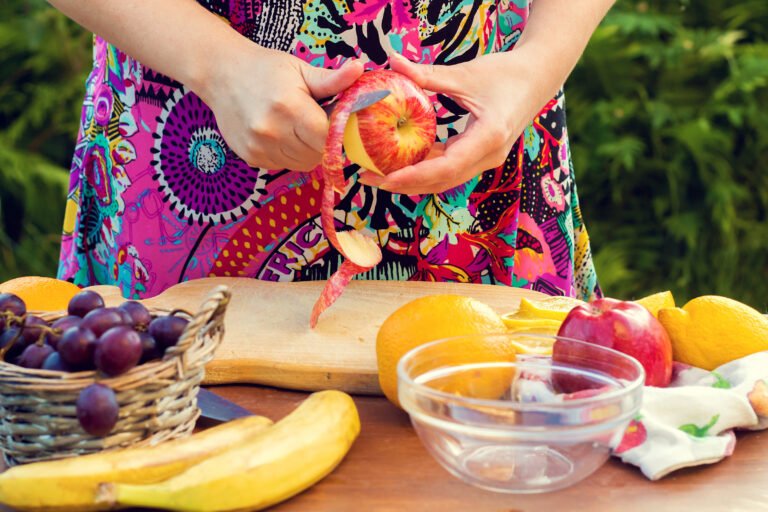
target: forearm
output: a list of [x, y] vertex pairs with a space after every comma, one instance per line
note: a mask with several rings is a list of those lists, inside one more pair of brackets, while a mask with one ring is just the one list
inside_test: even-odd
[[529, 63], [527, 72], [542, 104], [552, 97], [564, 83], [581, 56], [592, 34], [616, 0], [535, 0], [532, 4], [530, 17], [519, 40], [510, 55], [515, 54], [514, 61]]
[[50, 4], [84, 27], [102, 37], [145, 65], [183, 83], [199, 93], [204, 90], [213, 72], [212, 65], [224, 58], [234, 46], [248, 42], [223, 21], [192, 0], [49, 0]]

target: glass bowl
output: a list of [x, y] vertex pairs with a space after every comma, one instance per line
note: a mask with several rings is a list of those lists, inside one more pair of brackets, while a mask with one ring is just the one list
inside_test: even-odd
[[[640, 408], [644, 375], [643, 367], [633, 358], [611, 349], [574, 340], [543, 335], [510, 333], [504, 334], [465, 336], [437, 341], [417, 347], [402, 357], [398, 365], [398, 396], [423, 444], [444, 468], [465, 482], [487, 490], [511, 493], [540, 493], [568, 487], [590, 475], [608, 459], [611, 448], [620, 442], [624, 431]], [[558, 343], [558, 359], [535, 353]], [[534, 348], [529, 355], [515, 354], [520, 346]]]

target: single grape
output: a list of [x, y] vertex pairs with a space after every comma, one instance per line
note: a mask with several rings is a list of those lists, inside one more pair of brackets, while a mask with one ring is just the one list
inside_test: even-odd
[[42, 369], [47, 370], [69, 372], [74, 369], [63, 360], [58, 352], [52, 352], [45, 360], [42, 365]]
[[16, 323], [10, 317], [14, 316], [18, 318], [22, 317], [27, 311], [24, 301], [16, 295], [7, 293], [0, 293], [0, 330], [4, 329], [9, 325]]
[[108, 330], [115, 327], [124, 325], [124, 318], [116, 308], [100, 308], [87, 313], [83, 319], [81, 327], [91, 330], [98, 338]]
[[48, 343], [55, 348], [57, 348], [59, 342], [65, 331], [72, 327], [76, 327], [80, 325], [82, 321], [81, 317], [69, 315], [61, 318], [55, 321], [50, 325], [54, 332], [48, 334], [47, 339]]
[[131, 315], [132, 321], [130, 325], [136, 329], [142, 330], [146, 330], [152, 319], [150, 312], [144, 305], [136, 301], [126, 301], [117, 308], [124, 311]]
[[16, 327], [12, 327], [3, 331], [0, 335], [0, 349], [5, 349], [6, 346], [13, 343], [12, 347], [7, 350], [4, 359], [6, 361], [13, 361], [18, 358], [18, 357], [26, 347], [23, 343], [20, 333], [20, 329]]
[[35, 343], [26, 347], [18, 358], [17, 363], [20, 366], [32, 369], [37, 369], [41, 368], [45, 360], [55, 350], [49, 344], [39, 344]]
[[120, 375], [134, 367], [140, 360], [142, 353], [142, 345], [139, 333], [126, 326], [120, 326], [109, 329], [99, 339], [96, 346], [94, 360], [98, 369], [107, 375], [112, 376]]
[[169, 347], [175, 345], [189, 322], [187, 319], [177, 316], [162, 316], [152, 320], [149, 329], [149, 333], [155, 340], [162, 351], [164, 351]]
[[121, 315], [123, 325], [133, 328], [134, 324], [133, 318], [129, 312], [125, 310], [118, 307], [114, 309], [117, 313]]
[[97, 293], [89, 290], [84, 290], [73, 296], [68, 305], [68, 313], [73, 316], [84, 317], [91, 311], [96, 309], [104, 307], [104, 302], [101, 296]]
[[142, 344], [142, 355], [140, 360], [140, 364], [157, 359], [161, 358], [162, 354], [158, 348], [155, 340], [148, 332], [139, 332], [139, 336]]
[[42, 318], [32, 315], [27, 315], [23, 325], [22, 334], [23, 341], [26, 347], [38, 341], [43, 333], [47, 331], [40, 327], [48, 327], [48, 324]]
[[64, 332], [58, 344], [58, 350], [62, 359], [70, 365], [80, 368], [88, 366], [93, 360], [97, 338], [91, 330], [81, 327], [73, 327]]
[[111, 432], [117, 422], [119, 412], [119, 408], [114, 391], [108, 387], [102, 384], [91, 384], [80, 392], [76, 404], [76, 410], [78, 419], [80, 424], [86, 432], [92, 435], [101, 437], [105, 436]]

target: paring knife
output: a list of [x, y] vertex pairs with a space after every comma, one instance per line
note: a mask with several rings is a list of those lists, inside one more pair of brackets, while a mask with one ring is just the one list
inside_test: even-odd
[[201, 387], [198, 393], [197, 400], [198, 406], [201, 410], [201, 417], [220, 422], [225, 422], [241, 417], [253, 415], [253, 413], [242, 407], [206, 389]]
[[[383, 89], [382, 90], [378, 90], [360, 94], [353, 104], [350, 110], [350, 113], [354, 113], [374, 104], [390, 95], [391, 91], [387, 89]], [[323, 107], [327, 114], [330, 115], [336, 103], [332, 103]]]

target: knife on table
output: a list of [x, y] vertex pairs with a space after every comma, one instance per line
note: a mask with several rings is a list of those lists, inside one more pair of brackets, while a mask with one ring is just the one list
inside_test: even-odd
[[238, 418], [255, 414], [248, 410], [202, 387], [198, 391], [197, 402], [200, 409], [202, 418], [216, 422], [226, 422]]

